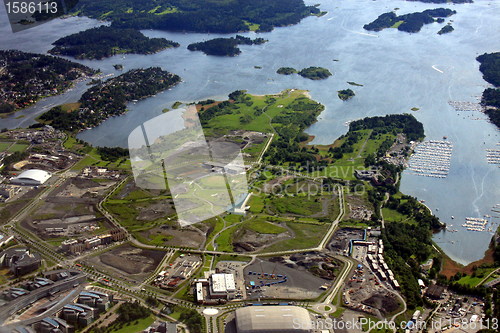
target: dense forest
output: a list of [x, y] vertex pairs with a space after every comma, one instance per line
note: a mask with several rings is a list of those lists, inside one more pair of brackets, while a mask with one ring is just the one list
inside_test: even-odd
[[6, 113], [11, 112], [28, 106], [36, 102], [39, 98], [62, 93], [71, 86], [75, 80], [91, 75], [96, 74], [96, 71], [88, 67], [63, 59], [56, 57], [13, 50], [0, 50], [0, 113]]
[[484, 90], [481, 102], [486, 108], [485, 112], [489, 117], [492, 123], [499, 127], [500, 127], [500, 87], [500, 51], [495, 53], [486, 53], [476, 58], [481, 64], [479, 68], [483, 75], [484, 80], [494, 85], [496, 88], [488, 88]]
[[56, 55], [62, 55], [74, 57], [78, 59], [100, 59], [123, 53], [150, 54], [155, 53], [166, 48], [175, 47], [179, 47], [178, 43], [162, 38], [148, 38], [138, 31], [133, 29], [121, 29], [105, 26], [101, 26], [70, 35], [57, 40], [53, 44], [55, 47], [48, 52]]
[[285, 26], [298, 23], [304, 18], [311, 15], [321, 15], [320, 10], [315, 6], [306, 6], [302, 0], [235, 0], [231, 1], [179, 0], [161, 0], [141, 1], [119, 0], [80, 0], [75, 10], [79, 15], [83, 15], [98, 19], [104, 19], [112, 21], [113, 26], [140, 29], [153, 29], [179, 31], [226, 33], [232, 33], [251, 30], [251, 28], [258, 31], [271, 31], [274, 27]]
[[305, 68], [299, 71], [298, 74], [303, 77], [306, 78], [313, 80], [320, 80], [325, 79], [332, 75], [332, 74], [328, 69], [321, 67], [316, 67], [312, 66], [312, 67]]
[[[448, 17], [456, 13], [456, 11], [446, 8], [439, 8], [435, 9], [430, 9], [420, 12], [411, 13], [398, 16], [394, 12], [390, 12], [382, 14], [374, 21], [363, 26], [364, 30], [376, 31], [380, 31], [386, 28], [394, 27], [401, 31], [412, 33], [419, 32], [425, 23], [427, 24], [435, 22], [435, 18], [440, 18]], [[442, 22], [441, 18], [440, 22]]]
[[50, 123], [54, 128], [71, 131], [77, 131], [89, 127], [97, 126], [103, 121], [110, 117], [124, 113], [126, 110], [126, 103], [130, 101], [143, 99], [173, 86], [180, 82], [180, 77], [163, 70], [158, 67], [143, 69], [135, 69], [121, 75], [98, 84], [85, 92], [80, 99], [80, 105], [79, 109], [69, 112], [60, 106], [53, 108], [38, 118], [43, 122]]
[[477, 57], [476, 60], [481, 63], [479, 68], [483, 75], [483, 79], [496, 87], [500, 87], [500, 52], [496, 52], [494, 53], [486, 53]]
[[241, 50], [236, 45], [260, 45], [268, 41], [262, 38], [251, 39], [240, 35], [236, 35], [236, 37], [226, 38], [217, 38], [207, 41], [190, 44], [186, 47], [191, 51], [201, 51], [207, 55], [224, 56], [235, 56], [240, 54]]
[[[404, 195], [400, 198], [396, 198], [391, 195], [384, 206], [391, 209], [395, 210], [411, 219], [412, 223], [396, 222], [390, 223], [386, 222], [382, 235], [385, 246], [385, 257], [388, 264], [396, 275], [401, 287], [401, 292], [405, 297], [409, 308], [412, 309], [418, 306], [422, 305], [421, 290], [417, 282], [420, 277], [420, 263], [423, 262], [433, 255], [432, 242], [432, 230], [436, 231], [441, 229], [445, 226], [431, 212], [414, 197]], [[384, 198], [383, 192], [375, 187], [376, 195], [380, 201]], [[439, 266], [436, 261], [435, 265], [437, 268], [434, 273], [439, 270]]]
[[424, 139], [424, 130], [423, 126], [413, 115], [407, 114], [390, 114], [392, 115], [370, 117], [358, 120], [352, 121], [349, 126], [349, 131], [355, 131], [363, 129], [372, 129], [376, 130], [377, 134], [381, 134], [393, 132], [394, 134], [402, 132], [409, 141], [416, 141]]

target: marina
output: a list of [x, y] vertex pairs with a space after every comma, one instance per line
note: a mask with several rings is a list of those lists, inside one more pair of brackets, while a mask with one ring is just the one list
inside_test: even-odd
[[474, 102], [454, 101], [449, 101], [448, 104], [453, 107], [455, 111], [460, 112], [476, 112], [476, 111], [480, 112], [484, 112], [484, 110], [483, 106], [479, 103]]
[[486, 215], [484, 216], [487, 218], [466, 217], [465, 219], [465, 223], [462, 224], [462, 227], [466, 228], [467, 231], [483, 232], [486, 231], [490, 232], [494, 232], [492, 226], [488, 227], [487, 226], [489, 222], [489, 218], [492, 216]]
[[409, 169], [414, 174], [422, 176], [440, 178], [445, 178], [448, 174], [451, 163], [450, 162], [453, 148], [453, 144], [448, 141], [431, 140], [429, 141], [425, 141], [416, 146], [415, 151], [409, 162]]
[[500, 149], [486, 149], [486, 157], [487, 161], [489, 164], [493, 164], [500, 165]]

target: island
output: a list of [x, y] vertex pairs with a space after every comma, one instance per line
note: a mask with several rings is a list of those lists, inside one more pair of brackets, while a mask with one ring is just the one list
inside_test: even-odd
[[347, 81], [348, 84], [354, 86], [363, 86], [363, 84], [361, 84], [351, 81]]
[[429, 24], [435, 22], [435, 18], [441, 18], [448, 17], [456, 13], [456, 11], [446, 8], [437, 8], [435, 9], [430, 9], [420, 12], [411, 13], [398, 16], [393, 12], [389, 12], [382, 14], [374, 21], [363, 26], [364, 30], [375, 31], [380, 31], [386, 28], [396, 28], [401, 31], [412, 33], [419, 32], [424, 24]]
[[246, 31], [271, 31], [275, 27], [287, 26], [299, 23], [303, 18], [313, 15], [319, 16], [324, 13], [316, 6], [306, 6], [302, 0], [260, 0], [248, 1], [244, 0], [222, 1], [191, 0], [193, 1], [175, 0], [140, 1], [118, 0], [80, 0], [72, 13], [112, 22], [112, 26], [139, 29], [154, 29], [176, 31], [223, 33], [234, 33]]
[[253, 39], [239, 35], [236, 35], [236, 37], [226, 38], [217, 38], [202, 42], [194, 43], [188, 45], [188, 50], [193, 51], [201, 51], [207, 55], [224, 56], [236, 56], [240, 54], [241, 50], [236, 45], [259, 45], [268, 41], [266, 39], [260, 38]]
[[299, 71], [298, 74], [303, 77], [306, 78], [313, 80], [322, 80], [327, 78], [333, 74], [327, 69], [322, 67], [318, 67], [310, 66], [312, 67], [305, 68]]
[[350, 99], [355, 96], [355, 94], [353, 90], [349, 89], [344, 89], [346, 90], [339, 90], [338, 92], [338, 96], [341, 100], [345, 101]]
[[495, 88], [488, 88], [483, 91], [481, 102], [485, 108], [485, 112], [488, 116], [493, 124], [500, 128], [500, 52], [493, 53], [486, 53], [477, 57], [476, 60], [481, 63], [479, 69], [483, 75], [483, 79], [493, 85]]
[[88, 78], [90, 76], [97, 74], [97, 71], [86, 66], [60, 58], [39, 54], [30, 53], [14, 50], [0, 50], [0, 113], [10, 113], [34, 104], [38, 100], [48, 96], [60, 94], [64, 92], [72, 86], [77, 81]]
[[295, 68], [289, 67], [282, 67], [278, 69], [276, 73], [279, 74], [285, 75], [289, 75], [298, 73], [298, 72]]
[[279, 68], [275, 73], [283, 75], [288, 75], [297, 74], [305, 78], [313, 80], [322, 80], [327, 78], [333, 74], [326, 68], [320, 67], [310, 66], [312, 67], [305, 68], [299, 71], [292, 67], [283, 67]]
[[149, 38], [145, 36], [139, 31], [132, 29], [121, 29], [105, 26], [101, 26], [73, 34], [59, 39], [53, 43], [55, 47], [48, 51], [50, 54], [69, 56], [79, 59], [101, 59], [113, 56], [119, 54], [126, 54], [130, 53], [141, 54], [152, 54], [158, 52], [167, 48], [178, 47], [178, 43], [162, 38]]
[[157, 66], [145, 69], [134, 69], [116, 77], [100, 83], [86, 91], [77, 103], [58, 106], [53, 108], [39, 117], [39, 121], [45, 124], [49, 124], [53, 127], [57, 129], [75, 132], [98, 125], [110, 117], [122, 114], [126, 111], [126, 103], [132, 101], [140, 100], [146, 98], [166, 89], [170, 88], [180, 82], [180, 77], [176, 75], [163, 70]]
[[452, 25], [449, 24], [444, 26], [438, 31], [439, 36], [440, 35], [445, 34], [454, 31], [454, 29]]

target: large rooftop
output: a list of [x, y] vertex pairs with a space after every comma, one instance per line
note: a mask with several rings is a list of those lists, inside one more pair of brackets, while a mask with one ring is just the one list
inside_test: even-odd
[[237, 333], [308, 333], [312, 332], [312, 321], [308, 311], [306, 309], [294, 306], [251, 306], [242, 308], [236, 310], [236, 323]]

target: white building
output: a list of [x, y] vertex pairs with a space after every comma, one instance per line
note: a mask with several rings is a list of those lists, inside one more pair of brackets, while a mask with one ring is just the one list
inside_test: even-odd
[[51, 176], [51, 174], [43, 170], [37, 169], [30, 169], [32, 170], [27, 170], [23, 172], [19, 175], [10, 179], [10, 183], [18, 185], [25, 185], [36, 186], [44, 184]]
[[224, 274], [220, 273], [211, 275], [210, 280], [211, 280], [210, 287], [210, 293], [211, 297], [216, 298], [223, 298], [230, 299], [234, 298], [234, 294], [236, 291], [236, 285], [235, 280], [233, 274]]

